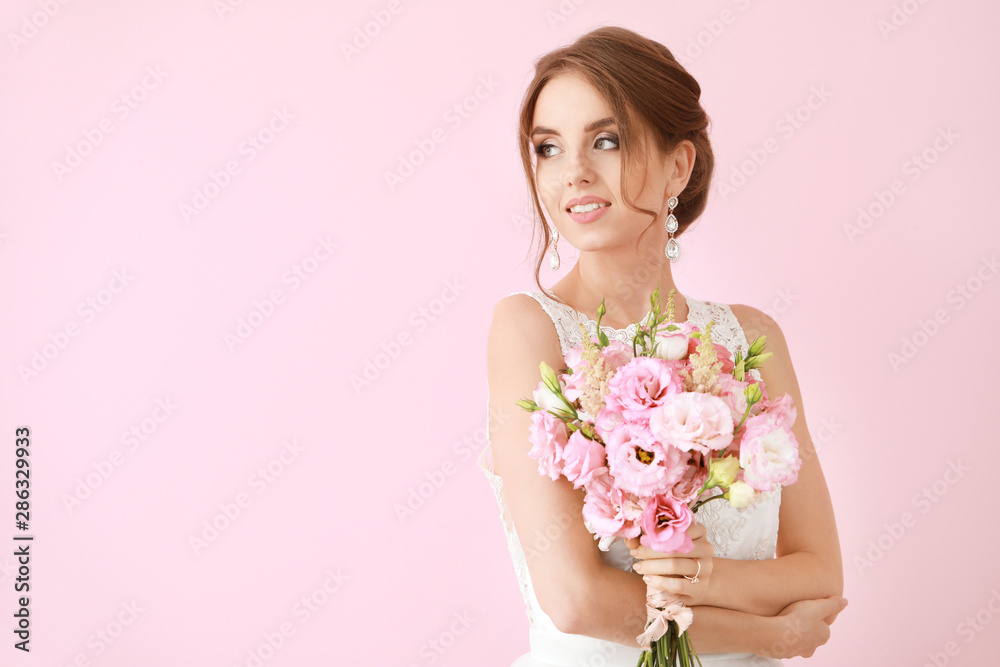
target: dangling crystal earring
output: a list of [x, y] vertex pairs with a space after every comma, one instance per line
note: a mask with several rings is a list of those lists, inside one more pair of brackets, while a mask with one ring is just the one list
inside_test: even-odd
[[672, 235], [678, 230], [678, 222], [672, 211], [678, 205], [678, 200], [676, 196], [672, 196], [667, 200], [668, 210], [668, 215], [665, 221], [665, 229], [671, 235], [665, 246], [665, 256], [672, 261], [676, 261], [680, 256], [680, 247], [678, 242]]
[[558, 230], [553, 226], [552, 230], [553, 232], [553, 248], [549, 260], [550, 268], [554, 271], [559, 269], [560, 265], [560, 258], [558, 254], [557, 246], [559, 238]]

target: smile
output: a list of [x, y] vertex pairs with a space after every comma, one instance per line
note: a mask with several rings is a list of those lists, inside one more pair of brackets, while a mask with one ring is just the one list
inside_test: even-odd
[[581, 205], [576, 205], [567, 209], [571, 212], [576, 213], [585, 213], [596, 210], [603, 207], [610, 206], [610, 202], [602, 203], [592, 203]]

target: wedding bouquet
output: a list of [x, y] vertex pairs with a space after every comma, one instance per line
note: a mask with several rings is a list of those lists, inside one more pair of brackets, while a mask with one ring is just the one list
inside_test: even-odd
[[[674, 323], [673, 289], [668, 295], [667, 314], [660, 314], [659, 287], [651, 297], [652, 308], [646, 321], [638, 327], [630, 345], [607, 337], [599, 323], [606, 311], [603, 300], [598, 310], [596, 339], [583, 330], [583, 342], [567, 352], [562, 374], [541, 362], [542, 378], [531, 399], [517, 401], [518, 406], [531, 412], [530, 456], [538, 462], [538, 472], [555, 480], [562, 476], [586, 492], [582, 515], [604, 552], [615, 539], [639, 538], [640, 544], [661, 553], [688, 553], [695, 547], [687, 531], [699, 506], [722, 498], [739, 510], [752, 502], [755, 496], [795, 482], [801, 465], [797, 441], [791, 429], [797, 415], [789, 395], [769, 401], [763, 382], [749, 375], [773, 354], [763, 352], [767, 339], [763, 335], [733, 357], [726, 347], [712, 342], [712, 320], [701, 330], [689, 323]], [[637, 642], [645, 648], [637, 666], [701, 664], [686, 632], [694, 615], [675, 595], [658, 591], [647, 594], [647, 624]]]

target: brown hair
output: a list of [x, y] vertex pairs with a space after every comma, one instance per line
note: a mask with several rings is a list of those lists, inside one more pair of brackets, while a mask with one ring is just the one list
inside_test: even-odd
[[[648, 214], [655, 219], [656, 211], [637, 208], [626, 192], [626, 173], [635, 168], [645, 156], [644, 149], [638, 138], [644, 127], [649, 128], [662, 154], [671, 153], [682, 140], [691, 140], [696, 150], [695, 163], [686, 187], [674, 212], [679, 224], [674, 236], [678, 238], [705, 209], [714, 167], [714, 156], [708, 136], [709, 118], [700, 103], [701, 88], [697, 82], [663, 45], [622, 27], [605, 26], [585, 34], [572, 44], [548, 53], [536, 61], [534, 77], [526, 91], [520, 111], [518, 140], [524, 172], [530, 189], [536, 220], [535, 230], [540, 229], [544, 242], [538, 252], [534, 271], [535, 283], [542, 292], [539, 274], [545, 251], [551, 241], [549, 229], [544, 217], [533, 172], [533, 154], [530, 135], [537, 98], [546, 83], [559, 74], [572, 73], [582, 76], [601, 94], [612, 111], [618, 125], [623, 164], [621, 184], [623, 197], [628, 207]], [[652, 227], [652, 221], [639, 239]]]

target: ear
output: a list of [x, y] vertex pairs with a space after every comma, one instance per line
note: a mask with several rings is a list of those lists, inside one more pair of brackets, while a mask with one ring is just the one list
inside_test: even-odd
[[697, 156], [694, 144], [689, 140], [683, 140], [671, 154], [668, 163], [668, 192], [682, 193], [691, 176]]

